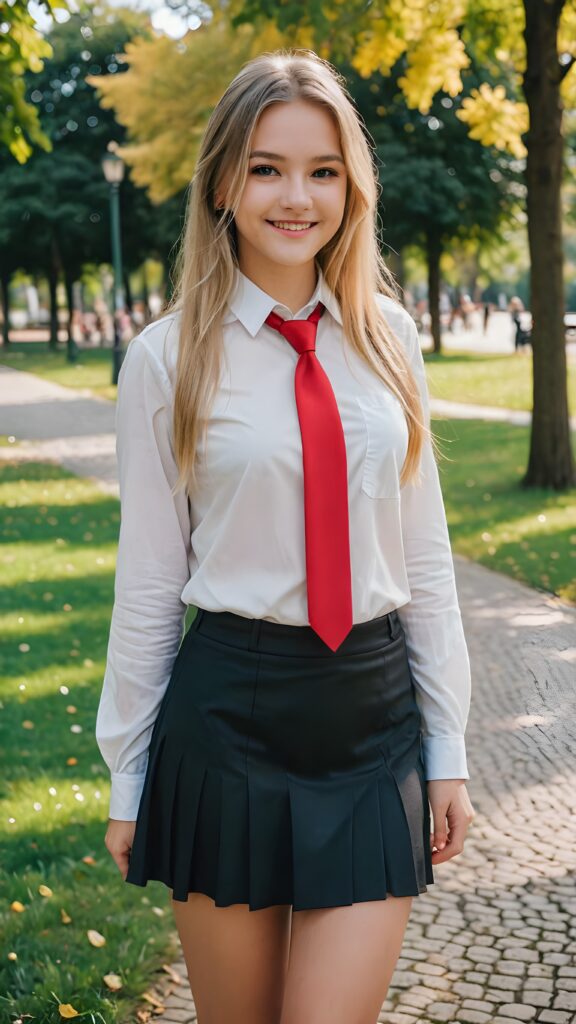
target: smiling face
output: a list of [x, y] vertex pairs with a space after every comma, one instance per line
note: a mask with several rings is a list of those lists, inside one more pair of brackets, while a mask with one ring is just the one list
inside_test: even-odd
[[238, 241], [239, 268], [253, 280], [267, 282], [272, 277], [313, 268], [315, 256], [335, 234], [342, 221], [346, 199], [347, 175], [335, 121], [321, 105], [307, 101], [276, 102], [264, 110], [257, 123], [252, 139], [247, 179], [235, 219]]

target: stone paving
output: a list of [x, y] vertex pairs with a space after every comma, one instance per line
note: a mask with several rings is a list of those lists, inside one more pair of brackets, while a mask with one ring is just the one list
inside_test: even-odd
[[[516, 1020], [544, 1024], [576, 1024], [576, 609], [455, 554], [457, 584], [472, 665], [473, 697], [467, 733], [470, 777], [468, 788], [476, 813], [462, 855], [434, 869], [436, 882], [415, 899], [401, 954], [379, 1021], [383, 1024], [510, 1024]], [[78, 470], [114, 489], [113, 445], [109, 450], [114, 410], [96, 410], [89, 399], [82, 399], [82, 430], [73, 430]], [[143, 1004], [137, 1020], [153, 1019], [168, 1024], [186, 1024], [197, 1020], [182, 958], [152, 982], [152, 996], [160, 1005]], [[66, 437], [65, 423], [78, 422], [78, 398], [67, 399], [69, 410], [56, 409], [56, 394], [42, 397], [40, 387], [36, 404], [50, 403], [32, 427], [33, 408], [21, 420], [27, 433], [8, 427], [5, 407], [0, 413], [0, 433], [29, 437], [33, 449], [43, 437], [38, 426], [49, 412], [51, 454], [72, 468], [70, 451], [56, 447], [56, 438]], [[11, 413], [18, 407], [17, 378], [10, 377]], [[4, 458], [25, 455], [20, 447], [0, 450]], [[0, 373], [0, 400], [6, 387], [6, 375]]]

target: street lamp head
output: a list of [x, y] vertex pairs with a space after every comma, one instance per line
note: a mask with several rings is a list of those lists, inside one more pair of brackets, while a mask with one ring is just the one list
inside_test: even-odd
[[123, 160], [114, 152], [108, 152], [102, 160], [102, 166], [104, 175], [108, 184], [120, 184], [124, 177], [125, 166]]

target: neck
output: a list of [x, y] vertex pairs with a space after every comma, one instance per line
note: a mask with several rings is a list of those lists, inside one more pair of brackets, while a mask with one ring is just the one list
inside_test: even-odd
[[304, 265], [291, 267], [257, 260], [245, 259], [241, 256], [239, 260], [239, 267], [242, 273], [255, 284], [278, 302], [286, 306], [294, 314], [308, 302], [313, 294], [317, 284], [318, 277], [314, 259]]

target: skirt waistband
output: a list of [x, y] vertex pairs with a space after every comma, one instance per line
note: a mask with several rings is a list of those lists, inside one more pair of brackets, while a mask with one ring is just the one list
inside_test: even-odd
[[293, 625], [262, 619], [246, 617], [229, 611], [220, 612], [199, 608], [190, 630], [230, 646], [252, 651], [307, 657], [322, 656], [334, 658], [377, 650], [395, 641], [404, 632], [396, 609], [370, 620], [354, 624], [351, 630], [336, 651], [332, 651], [309, 625]]

